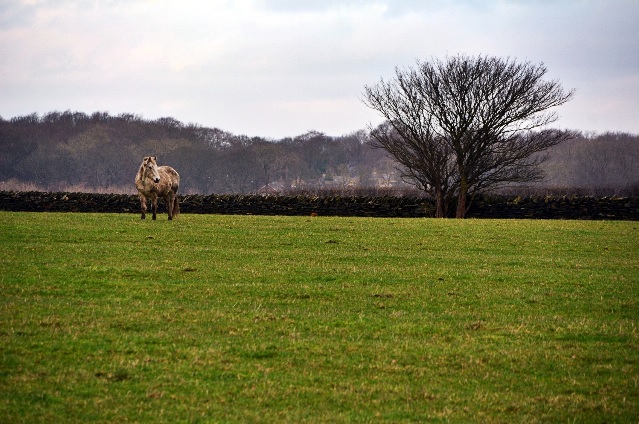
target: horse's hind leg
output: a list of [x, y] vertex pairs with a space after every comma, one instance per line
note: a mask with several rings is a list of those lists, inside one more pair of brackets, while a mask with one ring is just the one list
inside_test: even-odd
[[157, 216], [158, 202], [158, 198], [156, 197], [155, 196], [152, 200], [152, 219], [155, 220], [156, 220]]
[[178, 217], [180, 213], [179, 202], [177, 194], [176, 194], [174, 198], [173, 205], [173, 217], [176, 218]]
[[175, 195], [171, 193], [165, 196], [165, 202], [167, 206], [168, 212], [168, 220], [172, 220], [173, 219], [174, 209], [174, 203]]

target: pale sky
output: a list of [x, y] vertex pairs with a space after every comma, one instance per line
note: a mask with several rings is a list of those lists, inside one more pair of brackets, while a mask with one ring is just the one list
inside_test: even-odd
[[238, 1], [156, 0], [0, 0], [0, 116], [6, 119], [35, 112], [64, 111], [131, 113], [150, 119], [169, 116], [186, 123], [215, 127], [234, 133], [277, 139], [317, 130], [336, 137], [380, 123], [383, 119], [360, 101], [364, 87], [393, 76], [395, 67], [412, 67], [419, 61], [459, 54], [500, 56], [547, 66], [549, 79], [558, 79], [566, 90], [576, 88], [575, 98], [557, 110], [560, 119], [553, 126], [588, 131], [621, 131], [639, 134], [639, 0], [511, 0], [493, 1], [471, 0], [446, 1], [424, 0], [242, 0]]

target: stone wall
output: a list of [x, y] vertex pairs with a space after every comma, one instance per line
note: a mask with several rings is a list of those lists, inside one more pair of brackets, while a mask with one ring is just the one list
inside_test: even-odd
[[[433, 217], [434, 207], [432, 200], [416, 197], [397, 197], [331, 196], [327, 197], [297, 196], [224, 195], [180, 195], [181, 213], [218, 214], [291, 215], [308, 216], [315, 214], [322, 216], [414, 217]], [[639, 220], [639, 198], [595, 197], [519, 197], [488, 196], [474, 200], [467, 216], [471, 218], [575, 219]], [[0, 210], [11, 211], [53, 212], [92, 212], [139, 213], [139, 198], [134, 195], [79, 193], [53, 193], [0, 191]], [[161, 199], [159, 209], [160, 213], [166, 214], [166, 207]]]
[[563, 196], [499, 197], [486, 196], [474, 201], [466, 217], [488, 218], [552, 219], [616, 220], [639, 220], [639, 197], [617, 197]]

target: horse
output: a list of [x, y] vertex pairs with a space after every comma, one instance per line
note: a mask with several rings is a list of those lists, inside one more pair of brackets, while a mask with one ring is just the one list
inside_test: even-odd
[[141, 208], [141, 219], [145, 219], [147, 208], [147, 197], [152, 201], [152, 219], [156, 220], [157, 209], [158, 205], [158, 197], [162, 197], [165, 201], [168, 211], [168, 220], [171, 220], [179, 215], [179, 204], [177, 196], [180, 181], [180, 177], [177, 171], [169, 166], [157, 166], [157, 158], [149, 156], [144, 158], [135, 179], [135, 185], [137, 189], [140, 200]]

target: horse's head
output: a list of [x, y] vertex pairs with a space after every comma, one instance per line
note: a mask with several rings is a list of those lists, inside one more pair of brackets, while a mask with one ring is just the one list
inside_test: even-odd
[[155, 183], [159, 183], [160, 179], [160, 175], [158, 171], [157, 166], [156, 157], [149, 157], [144, 158], [143, 162], [144, 174], [150, 176]]

